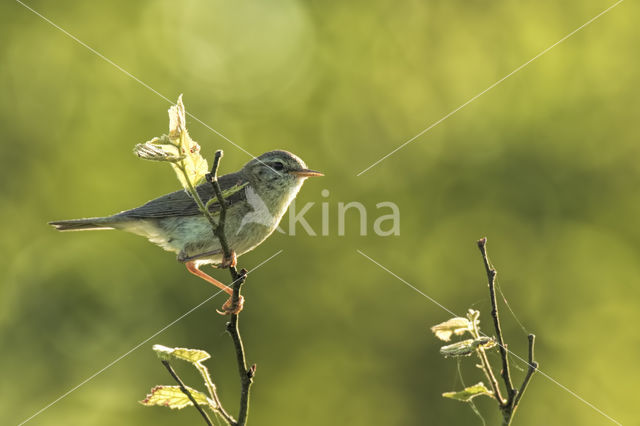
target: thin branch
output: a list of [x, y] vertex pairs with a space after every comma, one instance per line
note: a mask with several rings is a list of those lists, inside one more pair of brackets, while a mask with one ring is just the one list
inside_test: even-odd
[[216, 410], [227, 424], [232, 425], [236, 423], [236, 421], [224, 408], [218, 395], [216, 386], [213, 382], [208, 372], [208, 369], [198, 362], [193, 365], [198, 369], [198, 370], [203, 378], [212, 400], [214, 401], [218, 409]]
[[507, 348], [504, 342], [499, 317], [495, 288], [495, 280], [497, 272], [490, 264], [486, 249], [487, 237], [480, 239], [477, 243], [478, 247], [482, 255], [487, 275], [492, 308], [491, 315], [493, 319], [496, 335], [498, 345], [502, 361], [502, 369], [501, 374], [507, 390], [507, 400], [502, 407], [511, 407], [518, 391], [514, 388], [511, 378], [510, 372]]
[[[217, 173], [223, 152], [219, 149], [215, 154], [211, 172], [206, 175], [206, 180], [211, 183], [216, 197], [220, 206], [220, 213], [217, 222], [191, 183], [183, 166], [180, 168], [189, 185], [189, 190], [200, 210], [210, 223], [214, 234], [220, 242], [225, 262], [235, 257], [232, 249], [229, 245], [224, 231], [226, 222], [227, 206], [218, 181]], [[255, 364], [251, 368], [247, 368], [246, 358], [242, 339], [239, 329], [239, 314], [232, 314], [230, 319], [225, 328], [231, 336], [234, 344], [241, 383], [240, 407], [237, 421], [232, 422], [231, 425], [245, 426], [248, 416], [250, 389], [255, 371]], [[232, 285], [233, 293], [231, 299], [231, 306], [237, 306], [241, 297], [240, 290], [246, 279], [247, 271], [243, 269], [239, 272], [234, 264], [228, 266], [233, 283]]]
[[227, 424], [231, 425], [235, 425], [237, 423], [235, 419], [224, 409], [217, 393], [217, 392], [212, 393], [212, 398], [218, 407], [216, 411], [217, 411]]
[[[498, 382], [492, 369], [483, 346], [478, 346], [477, 352], [482, 364], [482, 368], [486, 375], [492, 388], [494, 395], [500, 406], [504, 406], [506, 402], [501, 394], [500, 388]], [[473, 337], [477, 339], [480, 335], [476, 321], [474, 321], [473, 326]]]
[[502, 407], [506, 402], [501, 394], [500, 388], [497, 381], [487, 357], [486, 353], [483, 348], [479, 347], [478, 350], [478, 355], [482, 363], [482, 367], [488, 379], [493, 391], [497, 401]]
[[513, 416], [524, 393], [533, 375], [537, 371], [538, 363], [534, 360], [534, 356], [535, 334], [528, 334], [529, 345], [528, 370], [520, 388], [514, 401], [512, 407], [511, 411], [511, 415]]
[[[214, 233], [219, 239], [223, 253], [226, 258], [230, 258], [232, 255], [232, 250], [229, 245], [224, 232], [226, 222], [227, 206], [222, 193], [218, 180], [217, 173], [221, 159], [223, 155], [223, 150], [216, 150], [211, 172], [206, 175], [206, 180], [211, 183], [216, 197], [221, 207], [217, 225], [214, 228]], [[235, 281], [238, 277], [237, 271], [234, 267], [229, 269], [232, 270], [232, 277]]]
[[207, 414], [197, 402], [190, 392], [186, 387], [175, 371], [173, 369], [168, 361], [162, 359], [162, 363], [166, 368], [170, 374], [178, 384], [181, 390], [189, 399], [201, 415], [207, 424], [207, 425], [212, 426], [212, 422]]
[[[234, 424], [238, 426], [244, 426], [247, 421], [249, 406], [250, 389], [255, 371], [255, 364], [248, 369], [243, 342], [239, 329], [239, 315], [234, 312], [226, 326], [227, 332], [231, 335], [236, 353], [238, 369], [241, 381], [241, 390], [240, 405], [238, 419]], [[223, 152], [219, 149], [215, 154], [211, 173], [207, 174], [206, 178], [211, 184], [221, 208], [217, 226], [214, 226], [214, 234], [219, 238], [225, 261], [235, 257], [226, 239], [224, 229], [226, 220], [227, 206], [222, 193], [217, 177], [217, 172]], [[230, 274], [233, 282], [232, 306], [237, 306], [241, 298], [240, 290], [246, 279], [247, 271], [242, 269], [239, 273], [235, 265], [231, 264], [229, 267]], [[206, 214], [210, 213], [205, 208]]]

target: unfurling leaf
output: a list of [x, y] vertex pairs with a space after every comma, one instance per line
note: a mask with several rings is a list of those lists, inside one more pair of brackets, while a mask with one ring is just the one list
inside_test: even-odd
[[171, 106], [168, 112], [170, 121], [169, 132], [169, 138], [178, 149], [178, 154], [185, 157], [180, 163], [172, 164], [179, 179], [185, 188], [188, 187], [183, 174], [179, 167], [183, 167], [185, 172], [191, 183], [195, 186], [202, 182], [209, 170], [207, 161], [200, 155], [200, 146], [194, 141], [190, 137], [186, 128], [186, 112], [182, 100], [182, 95], [180, 95], [176, 105]]
[[468, 356], [475, 352], [478, 347], [482, 347], [484, 349], [488, 349], [495, 346], [495, 339], [488, 337], [481, 337], [477, 339], [469, 339], [465, 340], [441, 347], [439, 352], [446, 357], [453, 357]]
[[476, 396], [485, 395], [490, 397], [494, 397], [493, 392], [488, 389], [481, 381], [478, 384], [468, 387], [461, 391], [455, 392], [446, 392], [442, 394], [443, 397], [457, 400], [465, 402], [468, 402]]
[[139, 157], [147, 160], [156, 161], [161, 161], [174, 163], [183, 159], [185, 157], [178, 154], [178, 149], [173, 145], [161, 143], [162, 140], [169, 140], [164, 134], [162, 138], [155, 138], [143, 144], [137, 144], [134, 148], [134, 153]]
[[181, 348], [171, 348], [161, 345], [155, 344], [153, 349], [161, 360], [169, 361], [173, 359], [180, 359], [194, 364], [209, 359], [210, 355], [205, 351], [197, 349]]
[[205, 176], [209, 171], [207, 162], [200, 153], [200, 146], [191, 139], [186, 128], [186, 113], [181, 94], [176, 104], [170, 107], [168, 112], [170, 121], [169, 134], [160, 136], [142, 144], [137, 144], [134, 148], [134, 153], [139, 157], [148, 160], [170, 162], [179, 180], [184, 188], [188, 189], [190, 185], [196, 186], [204, 181]]
[[[188, 406], [192, 406], [193, 404], [186, 394], [182, 392], [179, 386], [155, 386], [144, 400], [140, 401], [141, 404], [147, 406], [164, 406], [173, 409], [181, 409]], [[217, 409], [217, 406], [213, 400], [209, 398], [203, 393], [189, 387], [186, 387], [189, 392], [198, 404], [199, 405], [210, 406], [213, 410]]]
[[469, 309], [467, 314], [467, 318], [472, 322], [475, 323], [475, 322], [479, 323], [479, 321], [480, 311], [472, 309]]
[[438, 339], [445, 341], [449, 341], [452, 335], [461, 335], [468, 331], [473, 331], [473, 323], [469, 319], [460, 317], [456, 317], [444, 322], [431, 327], [431, 331], [435, 334]]

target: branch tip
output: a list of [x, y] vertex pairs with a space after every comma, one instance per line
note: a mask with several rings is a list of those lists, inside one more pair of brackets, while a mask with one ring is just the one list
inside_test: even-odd
[[522, 383], [512, 404], [511, 417], [514, 415], [523, 395], [526, 390], [529, 383], [533, 375], [538, 369], [538, 363], [534, 360], [534, 356], [535, 334], [528, 334], [529, 348], [528, 369], [524, 379]]
[[254, 363], [249, 369], [247, 372], [247, 377], [248, 375], [249, 379], [253, 379], [253, 378], [255, 375], [257, 367], [258, 366]]
[[206, 174], [205, 177], [206, 181], [213, 184], [217, 179], [217, 172], [219, 167], [220, 161], [220, 160], [223, 156], [223, 151], [218, 149], [215, 153], [214, 159], [212, 167], [211, 172]]

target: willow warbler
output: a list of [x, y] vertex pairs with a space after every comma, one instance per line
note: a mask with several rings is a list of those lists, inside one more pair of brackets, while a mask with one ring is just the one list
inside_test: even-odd
[[[307, 177], [324, 175], [319, 172], [308, 169], [304, 161], [292, 153], [281, 150], [273, 150], [253, 159], [236, 172], [227, 174], [218, 179], [227, 207], [225, 226], [225, 236], [235, 255], [239, 256], [257, 247], [275, 230], [289, 205], [296, 196]], [[225, 262], [219, 240], [214, 235], [210, 224], [189, 194], [182, 189], [152, 200], [141, 206], [109, 216], [49, 222], [57, 229], [63, 231], [118, 229], [146, 237], [151, 242], [169, 251], [176, 252], [178, 261], [184, 263], [190, 272], [215, 285], [231, 295], [231, 289], [199, 269], [202, 265], [209, 264], [220, 266]], [[195, 188], [204, 203], [215, 197], [212, 185], [206, 181]], [[220, 206], [217, 201], [210, 204], [209, 211], [219, 214]], [[222, 308], [229, 312], [229, 302]]]

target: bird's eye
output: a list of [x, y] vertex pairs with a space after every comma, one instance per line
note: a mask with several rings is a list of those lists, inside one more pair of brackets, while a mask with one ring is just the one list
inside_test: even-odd
[[282, 162], [274, 162], [273, 164], [273, 168], [277, 171], [282, 171], [284, 168], [284, 166]]

